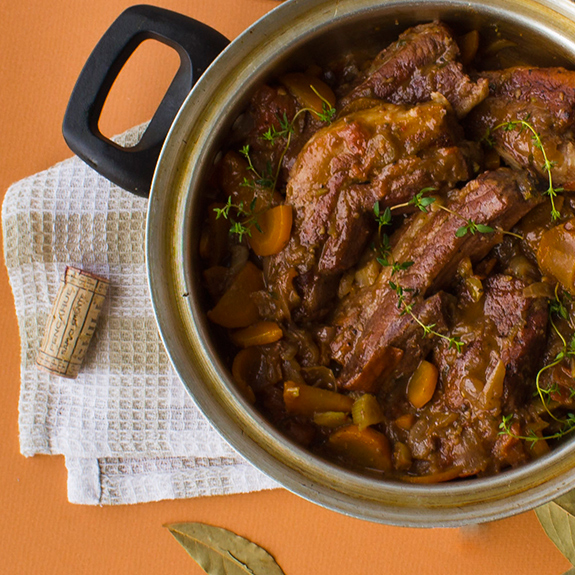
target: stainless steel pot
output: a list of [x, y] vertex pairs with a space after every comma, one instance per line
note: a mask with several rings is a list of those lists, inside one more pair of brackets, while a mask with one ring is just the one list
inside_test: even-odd
[[219, 432], [249, 461], [290, 490], [320, 505], [358, 518], [402, 526], [454, 526], [497, 519], [536, 507], [575, 487], [575, 439], [567, 442], [539, 460], [493, 477], [435, 485], [414, 485], [373, 479], [348, 471], [312, 456], [279, 433], [236, 392], [227, 367], [219, 357], [205, 315], [197, 249], [205, 207], [202, 199], [203, 183], [224, 138], [258, 84], [289, 68], [301, 69], [305, 63], [329, 58], [339, 51], [393, 38], [408, 25], [439, 18], [451, 24], [458, 32], [477, 28], [489, 37], [500, 31], [542, 64], [575, 65], [575, 4], [567, 0], [431, 0], [417, 3], [409, 0], [292, 0], [277, 7], [234, 41], [204, 73], [177, 113], [159, 157], [151, 187], [147, 232], [147, 259], [150, 289], [159, 328], [174, 366], [193, 398]]

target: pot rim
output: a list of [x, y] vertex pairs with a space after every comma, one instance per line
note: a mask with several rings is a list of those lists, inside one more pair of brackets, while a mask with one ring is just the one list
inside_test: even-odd
[[[211, 339], [195, 276], [199, 268], [193, 245], [197, 245], [198, 231], [192, 224], [200, 220], [200, 183], [213, 158], [220, 138], [241, 110], [252, 87], [260, 83], [277, 64], [278, 53], [283, 59], [313, 40], [347, 22], [399, 13], [404, 16], [414, 4], [406, 0], [293, 0], [280, 5], [251, 26], [220, 55], [200, 79], [176, 115], [160, 156], [151, 188], [146, 235], [146, 255], [150, 293], [160, 333], [170, 359], [191, 397], [222, 436], [255, 466], [293, 492], [320, 505], [351, 516], [394, 525], [423, 527], [456, 526], [502, 518], [536, 507], [564, 493], [575, 485], [575, 438], [534, 462], [490, 477], [436, 485], [415, 485], [366, 477], [314, 457], [279, 433], [237, 393]], [[564, 48], [575, 59], [575, 11], [575, 5], [567, 0], [485, 0], [477, 3], [458, 0], [431, 0], [425, 3], [425, 13], [486, 15], [523, 25]]]

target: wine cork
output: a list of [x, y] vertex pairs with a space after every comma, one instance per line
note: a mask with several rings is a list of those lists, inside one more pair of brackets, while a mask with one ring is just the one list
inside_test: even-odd
[[60, 376], [74, 379], [78, 374], [95, 329], [96, 325], [108, 288], [108, 280], [72, 267], [67, 267], [46, 326], [43, 340], [37, 354], [36, 363], [41, 369]]

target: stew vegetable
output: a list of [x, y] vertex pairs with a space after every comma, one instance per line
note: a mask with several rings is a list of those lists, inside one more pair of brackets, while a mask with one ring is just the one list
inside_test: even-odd
[[487, 71], [481, 65], [481, 38], [476, 30], [458, 39], [441, 21], [411, 27], [373, 58], [350, 54], [325, 67], [312, 66], [259, 87], [244, 114], [236, 121], [205, 192], [210, 199], [200, 243], [205, 285], [212, 301], [208, 313], [239, 389], [276, 427], [312, 452], [360, 472], [416, 483], [430, 483], [493, 474], [540, 457], [575, 429], [575, 195], [575, 73], [560, 67], [542, 68], [524, 64]]

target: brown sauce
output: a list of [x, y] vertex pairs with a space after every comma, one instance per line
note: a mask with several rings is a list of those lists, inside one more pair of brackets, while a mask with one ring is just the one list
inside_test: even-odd
[[456, 40], [447, 26], [436, 22], [412, 27], [370, 60], [350, 55], [330, 65], [293, 72], [259, 88], [233, 130], [206, 192], [211, 199], [200, 243], [205, 285], [212, 301], [208, 315], [228, 357], [233, 378], [243, 395], [287, 436], [310, 451], [352, 469], [382, 477], [424, 484], [494, 474], [541, 457], [575, 429], [575, 352], [572, 298], [575, 293], [575, 239], [571, 173], [575, 164], [575, 73], [563, 69], [514, 66], [494, 71], [476, 66], [482, 39], [474, 32]]

